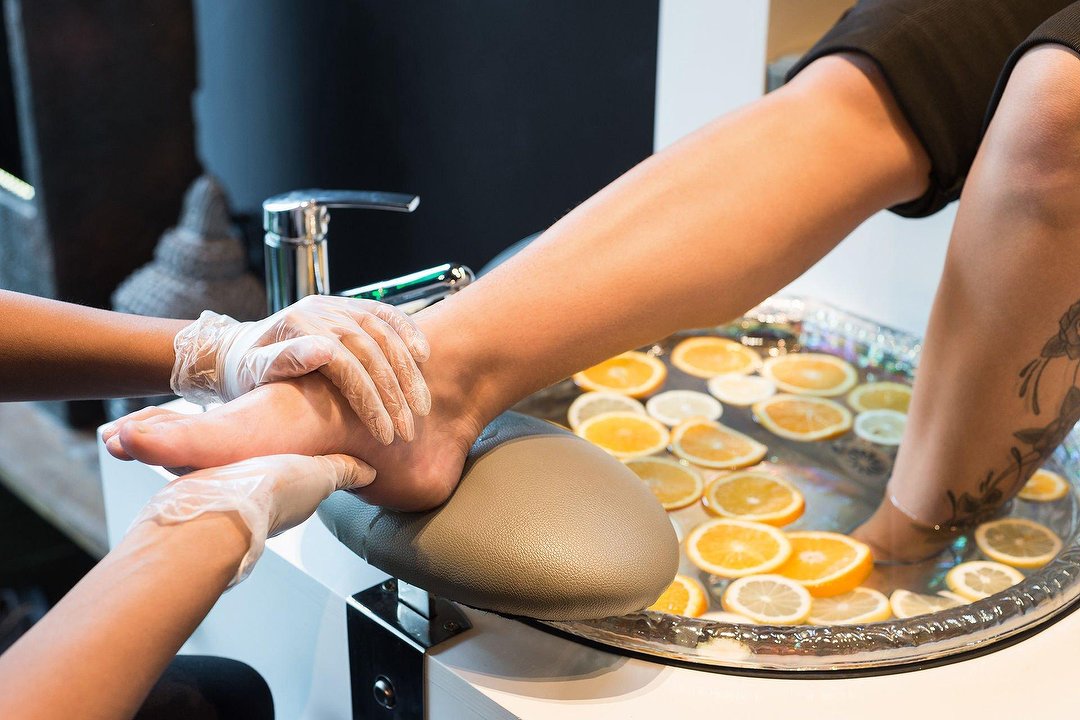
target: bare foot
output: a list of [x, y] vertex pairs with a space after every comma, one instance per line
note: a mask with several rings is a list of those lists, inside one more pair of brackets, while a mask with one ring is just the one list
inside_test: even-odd
[[956, 533], [919, 524], [896, 507], [887, 497], [869, 519], [850, 534], [871, 547], [875, 563], [888, 564], [905, 564], [921, 562], [937, 555], [956, 538]]

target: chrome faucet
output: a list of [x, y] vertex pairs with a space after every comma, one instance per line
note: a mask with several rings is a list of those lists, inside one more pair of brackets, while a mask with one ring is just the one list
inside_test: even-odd
[[[331, 208], [352, 208], [412, 212], [419, 204], [419, 196], [396, 193], [308, 189], [294, 191], [269, 198], [263, 202], [263, 217], [268, 309], [271, 314], [310, 294], [330, 294], [327, 237]], [[475, 278], [472, 271], [464, 265], [448, 263], [397, 278], [336, 293], [346, 297], [373, 299], [396, 305], [410, 303], [429, 304], [466, 286]]]

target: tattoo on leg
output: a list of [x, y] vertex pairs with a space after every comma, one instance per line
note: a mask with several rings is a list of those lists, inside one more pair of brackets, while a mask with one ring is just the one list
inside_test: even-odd
[[1071, 385], [1062, 400], [1056, 417], [1045, 426], [1023, 429], [1013, 434], [1018, 443], [1010, 448], [1010, 463], [1004, 470], [990, 470], [978, 486], [976, 494], [965, 492], [958, 496], [951, 491], [946, 492], [951, 508], [950, 517], [939, 527], [944, 530], [962, 531], [991, 518], [1005, 500], [1017, 491], [1030, 474], [1036, 470], [1064, 440], [1080, 418], [1080, 387], [1077, 383], [1080, 370], [1080, 302], [1076, 302], [1060, 319], [1058, 332], [1046, 342], [1039, 356], [1026, 365], [1020, 372], [1019, 398], [1028, 403], [1034, 415], [1040, 415], [1042, 408], [1039, 401], [1039, 385], [1042, 375], [1050, 364], [1071, 364]]

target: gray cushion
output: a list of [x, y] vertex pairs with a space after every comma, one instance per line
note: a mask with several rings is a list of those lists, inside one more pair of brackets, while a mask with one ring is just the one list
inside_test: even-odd
[[635, 612], [652, 603], [674, 578], [679, 562], [678, 542], [668, 516], [645, 485], [621, 463], [603, 451], [552, 424], [516, 413], [505, 413], [488, 426], [471, 450], [458, 490], [443, 506], [425, 513], [404, 513], [370, 506], [351, 494], [337, 492], [318, 509], [321, 519], [343, 543], [374, 566], [437, 595], [475, 607], [547, 620], [589, 619]]

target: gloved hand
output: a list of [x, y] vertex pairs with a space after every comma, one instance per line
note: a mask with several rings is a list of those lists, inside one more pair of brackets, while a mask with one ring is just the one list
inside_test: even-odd
[[427, 360], [430, 350], [425, 337], [408, 317], [394, 307], [374, 301], [324, 296], [309, 296], [261, 321], [241, 323], [229, 317], [208, 311], [174, 337], [175, 360], [170, 383], [174, 393], [196, 403], [231, 400], [259, 385], [320, 371], [335, 385], [374, 436], [386, 445], [392, 443], [395, 431], [408, 442], [414, 435], [413, 412], [424, 417], [430, 410], [432, 400], [417, 363]]
[[375, 478], [375, 470], [362, 461], [344, 454], [314, 457], [298, 455], [277, 455], [250, 459], [219, 468], [205, 469], [185, 475], [169, 483], [152, 498], [136, 517], [131, 526], [150, 521], [162, 524], [174, 524], [191, 520], [207, 512], [236, 512], [251, 532], [250, 545], [229, 587], [245, 579], [262, 553], [267, 539], [295, 526], [310, 517], [320, 503], [336, 490], [348, 490], [365, 486]]

